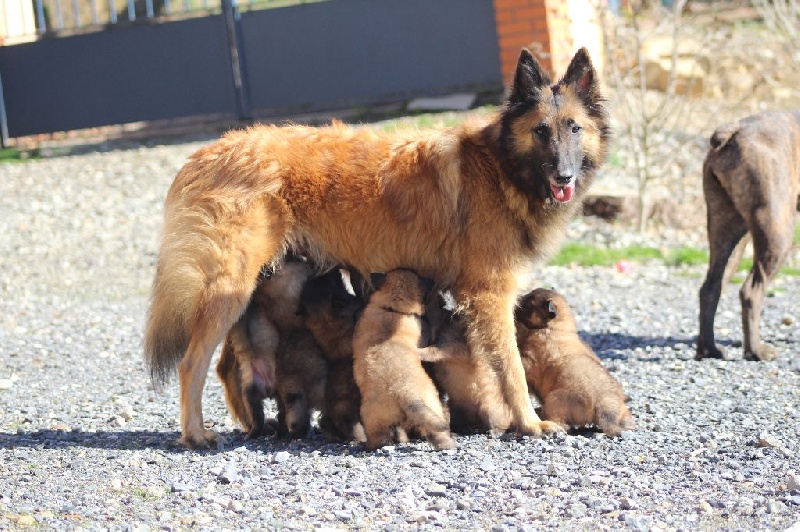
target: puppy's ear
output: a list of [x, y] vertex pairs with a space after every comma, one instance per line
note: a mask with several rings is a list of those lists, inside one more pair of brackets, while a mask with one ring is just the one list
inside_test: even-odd
[[555, 319], [557, 316], [557, 308], [555, 304], [552, 299], [548, 299], [547, 301], [548, 309], [548, 316], [550, 320]]
[[386, 278], [386, 273], [370, 273], [370, 281], [374, 289], [378, 290], [382, 287], [385, 282]]
[[300, 304], [296, 312], [296, 315], [300, 317], [305, 317], [308, 315], [307, 310], [304, 304]]
[[430, 294], [433, 289], [434, 285], [434, 281], [431, 279], [423, 277], [419, 277], [419, 285], [420, 289], [425, 297]]

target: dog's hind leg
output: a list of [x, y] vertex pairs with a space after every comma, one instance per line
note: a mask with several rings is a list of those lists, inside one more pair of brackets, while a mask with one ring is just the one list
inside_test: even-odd
[[740, 290], [740, 298], [742, 310], [742, 321], [744, 336], [743, 352], [745, 360], [753, 360], [770, 361], [777, 358], [777, 352], [774, 347], [761, 342], [760, 331], [760, 322], [763, 309], [763, 300], [766, 287], [776, 274], [790, 251], [792, 244], [790, 231], [784, 231], [780, 234], [759, 226], [753, 228], [754, 236], [754, 263], [752, 269]]
[[214, 350], [243, 313], [255, 288], [262, 265], [276, 261], [283, 251], [285, 223], [275, 209], [269, 209], [262, 203], [255, 203], [246, 209], [216, 217], [212, 229], [204, 228], [204, 232], [197, 231], [191, 237], [197, 244], [197, 255], [194, 259], [196, 266], [202, 273], [202, 283], [185, 286], [185, 290], [197, 290], [196, 305], [190, 325], [190, 338], [187, 350], [178, 367], [180, 391], [182, 443], [191, 447], [204, 447], [217, 443], [217, 435], [203, 427], [202, 393]]
[[707, 275], [699, 293], [700, 316], [699, 321], [699, 334], [697, 342], [696, 359], [713, 358], [724, 359], [724, 353], [721, 347], [715, 343], [714, 326], [715, 315], [726, 277], [726, 271], [731, 272], [735, 270], [734, 262], [739, 261], [743, 247], [738, 246], [747, 233], [746, 223], [710, 169], [704, 169], [704, 189], [707, 207], [707, 226], [710, 255]]

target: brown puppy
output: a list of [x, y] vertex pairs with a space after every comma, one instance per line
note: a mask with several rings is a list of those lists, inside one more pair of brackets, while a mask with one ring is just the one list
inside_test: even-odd
[[[448, 356], [433, 366], [433, 374], [436, 384], [445, 392], [450, 416], [450, 426], [452, 431], [459, 433], [481, 432], [487, 430], [496, 435], [506, 431], [511, 425], [511, 414], [503, 398], [499, 382], [491, 369], [482, 359], [470, 356], [470, 351], [465, 338], [466, 328], [461, 320], [451, 312], [445, 310], [443, 316], [437, 316], [436, 320], [443, 320], [444, 324], [434, 324], [434, 329], [439, 329], [436, 338], [437, 347]], [[554, 429], [543, 422], [543, 431], [550, 432]], [[437, 309], [429, 309], [428, 315], [436, 315]]]
[[304, 288], [301, 303], [301, 312], [305, 319], [305, 325], [313, 334], [328, 364], [328, 374], [325, 395], [325, 402], [319, 422], [320, 428], [327, 438], [336, 441], [349, 441], [362, 442], [366, 441], [363, 427], [360, 421], [360, 393], [353, 376], [353, 336], [356, 323], [364, 305], [360, 299], [348, 292], [344, 285], [341, 271], [337, 267], [326, 274], [309, 281]]
[[700, 306], [700, 326], [696, 358], [724, 358], [724, 350], [715, 343], [714, 318], [722, 290], [738, 266], [747, 242], [746, 235], [752, 236], [754, 255], [753, 267], [740, 290], [744, 339], [743, 350], [745, 360], [774, 360], [777, 354], [774, 348], [761, 342], [760, 323], [766, 286], [777, 273], [791, 250], [800, 192], [800, 111], [790, 112], [765, 112], [719, 127], [712, 136], [703, 169], [703, 184], [707, 210], [707, 225], [710, 254], [708, 273], [699, 294]]
[[276, 355], [279, 339], [278, 332], [264, 308], [252, 302], [244, 315], [234, 326], [226, 337], [216, 370], [222, 383], [228, 409], [233, 419], [241, 425], [245, 433], [245, 439], [251, 439], [272, 431], [265, 423], [263, 400], [274, 395], [276, 360]]
[[344, 264], [364, 275], [406, 266], [435, 281], [438, 288], [451, 289], [464, 315], [472, 355], [481, 358], [496, 375], [518, 432], [539, 436], [543, 430], [530, 402], [514, 335], [513, 310], [522, 277], [557, 248], [596, 171], [605, 159], [610, 131], [596, 74], [585, 48], [576, 53], [561, 80], [554, 84], [527, 50], [521, 53], [509, 97], [500, 113], [439, 131], [392, 133], [366, 128], [285, 126], [258, 126], [230, 133], [194, 154], [175, 178], [165, 200], [164, 223], [144, 341], [145, 355], [156, 387], [179, 368], [182, 442], [193, 447], [211, 444], [216, 435], [204, 428], [201, 402], [205, 377], [214, 351], [247, 306], [263, 265], [279, 264], [288, 251], [310, 258], [315, 265]]
[[256, 437], [270, 431], [264, 420], [263, 399], [275, 395], [279, 406], [279, 431], [296, 436], [308, 431], [309, 408], [320, 406], [323, 402], [319, 391], [324, 390], [326, 370], [319, 349], [298, 314], [302, 289], [313, 272], [304, 260], [292, 257], [269, 278], [261, 282], [244, 316], [236, 323], [227, 336], [216, 371], [222, 382], [229, 410], [233, 418], [243, 426], [248, 438]]
[[433, 283], [420, 278], [410, 270], [397, 269], [385, 274], [373, 274], [372, 283], [376, 290], [371, 296], [356, 327], [353, 341], [355, 379], [362, 394], [361, 417], [366, 434], [366, 449], [374, 450], [392, 441], [394, 429], [415, 429], [437, 449], [452, 449], [456, 446], [450, 435], [448, 423], [437, 389], [423, 368], [420, 359], [420, 343], [422, 339], [422, 321], [425, 315], [425, 301]]
[[530, 389], [542, 402], [543, 418], [555, 422], [565, 428], [594, 424], [607, 434], [615, 436], [626, 430], [634, 428], [634, 421], [625, 403], [626, 399], [620, 384], [603, 366], [600, 360], [586, 343], [580, 340], [573, 314], [565, 299], [554, 291], [539, 288], [522, 297], [515, 313], [517, 334], [523, 364]]

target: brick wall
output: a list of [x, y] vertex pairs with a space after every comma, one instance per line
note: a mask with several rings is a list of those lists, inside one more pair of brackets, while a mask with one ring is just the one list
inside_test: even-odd
[[582, 46], [587, 46], [596, 68], [600, 67], [602, 49], [591, 0], [493, 0], [499, 42], [501, 67], [504, 81], [507, 85], [512, 79], [521, 48], [526, 47], [537, 57], [543, 67], [552, 74], [561, 75], [577, 49]]

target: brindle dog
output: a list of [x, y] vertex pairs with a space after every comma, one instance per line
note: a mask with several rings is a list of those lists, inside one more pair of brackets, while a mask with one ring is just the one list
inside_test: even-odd
[[798, 203], [800, 166], [800, 112], [764, 112], [718, 128], [711, 137], [709, 150], [704, 163], [703, 182], [707, 211], [707, 222], [710, 256], [708, 273], [700, 292], [700, 326], [696, 358], [724, 358], [724, 350], [714, 342], [714, 318], [722, 289], [738, 266], [748, 239], [744, 237], [749, 233], [753, 240], [754, 258], [753, 267], [740, 291], [744, 337], [744, 358], [748, 360], [774, 360], [777, 355], [775, 348], [761, 342], [759, 325], [766, 285], [772, 280], [791, 250]]

